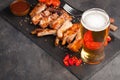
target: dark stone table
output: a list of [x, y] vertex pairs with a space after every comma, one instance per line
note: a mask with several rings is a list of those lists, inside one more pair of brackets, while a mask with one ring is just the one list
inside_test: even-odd
[[[27, 37], [23, 34], [17, 30], [10, 24], [2, 18], [0, 16], [0, 80], [77, 80], [79, 79], [75, 76], [68, 70], [50, 56], [42, 49], [39, 47], [34, 43]], [[110, 16], [115, 18], [115, 26], [116, 24], [119, 28], [120, 24], [119, 22], [120, 20], [120, 0], [79, 0], [80, 1], [72, 0], [65, 0], [69, 3], [74, 7], [81, 10], [85, 10], [94, 7], [99, 7], [104, 9], [108, 12]], [[120, 63], [120, 55], [118, 55], [116, 58], [115, 58], [109, 63], [99, 71], [90, 78], [89, 80], [120, 80], [120, 69], [119, 71]], [[115, 32], [111, 32], [114, 36], [120, 39], [120, 29], [119, 29]], [[120, 53], [120, 51], [116, 52], [119, 54]]]

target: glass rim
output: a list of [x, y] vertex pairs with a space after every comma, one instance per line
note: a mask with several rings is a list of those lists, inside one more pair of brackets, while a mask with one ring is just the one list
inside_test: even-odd
[[[105, 10], [98, 8], [92, 8], [87, 10], [82, 14], [81, 21], [82, 25], [87, 29], [93, 31], [101, 31], [106, 29], [110, 24], [110, 20], [109, 16], [106, 12]], [[84, 20], [86, 14], [90, 14], [87, 12], [93, 12], [91, 11], [101, 12], [103, 15], [104, 13], [104, 17], [105, 16], [107, 20], [105, 25], [101, 27], [104, 27], [101, 29], [96, 29], [96, 30], [92, 28], [87, 26]]]

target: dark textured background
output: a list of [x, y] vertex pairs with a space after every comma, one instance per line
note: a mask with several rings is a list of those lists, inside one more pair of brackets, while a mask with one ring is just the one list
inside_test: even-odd
[[9, 7], [9, 4], [13, 1], [15, 0], [0, 0], [0, 11], [7, 7], [8, 5]]
[[[1, 18], [0, 19], [0, 24], [1, 22], [0, 29], [0, 80], [28, 80], [40, 80], [38, 79], [45, 80], [65, 80], [69, 79], [73, 80], [77, 80], [74, 75], [73, 75], [67, 70], [57, 62], [48, 55], [41, 49], [33, 43], [27, 38], [22, 34], [15, 29], [9, 24]], [[120, 4], [119, 0], [103, 0], [105, 1], [97, 0], [65, 0], [69, 3], [74, 7], [81, 10], [85, 10], [94, 7], [99, 7], [105, 9], [111, 17], [114, 17], [116, 21], [115, 24], [115, 25], [119, 26], [120, 25], [119, 20], [120, 22], [119, 11], [119, 4]], [[118, 71], [120, 66], [120, 62], [119, 60], [120, 56], [118, 56], [110, 63], [104, 68], [93, 76], [90, 80], [119, 80], [120, 78], [120, 71]], [[115, 33], [111, 32], [114, 36], [120, 39], [120, 35], [119, 30], [120, 32], [119, 28]], [[119, 54], [120, 52], [118, 51], [115, 53]], [[57, 65], [54, 65], [55, 64]]]
[[0, 80], [68, 80], [70, 79], [75, 80], [79, 80], [74, 76], [70, 73], [70, 72], [60, 65], [60, 64], [47, 54], [47, 53], [37, 46], [27, 38], [20, 32], [19, 32], [9, 24], [0, 17], [0, 24], [1, 22], [0, 29]]

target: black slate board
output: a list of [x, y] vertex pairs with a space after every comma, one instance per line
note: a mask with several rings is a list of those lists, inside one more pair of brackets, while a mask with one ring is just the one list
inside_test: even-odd
[[[38, 39], [35, 35], [31, 35], [30, 33], [36, 26], [30, 24], [30, 20], [28, 20], [29, 16], [28, 15], [23, 17], [18, 17], [13, 15], [9, 10], [9, 8], [6, 8], [6, 9], [1, 12], [0, 11], [0, 16], [10, 23], [15, 28], [21, 32], [30, 39], [36, 44], [50, 55], [62, 65], [64, 66], [62, 61], [64, 56], [65, 56], [65, 53], [73, 53], [71, 52], [67, 49], [66, 50], [65, 46], [57, 46], [59, 47], [54, 46], [54, 44], [55, 36], [47, 36], [39, 38]], [[119, 54], [117, 53], [120, 49], [120, 40], [113, 36], [112, 35], [112, 40], [109, 44], [105, 49], [106, 57], [105, 59], [101, 64], [95, 65], [82, 64], [81, 66], [77, 67], [74, 66], [70, 67], [66, 67], [70, 72], [74, 74], [77, 78], [81, 80], [85, 80], [87, 79], [98, 71], [102, 68], [108, 63], [115, 57]], [[33, 3], [37, 3], [33, 0], [28, 0], [29, 2], [33, 4]]]

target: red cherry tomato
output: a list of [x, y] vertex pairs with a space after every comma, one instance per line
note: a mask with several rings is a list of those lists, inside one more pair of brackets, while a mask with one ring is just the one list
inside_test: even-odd
[[63, 61], [64, 65], [68, 67], [69, 66], [75, 66], [73, 65], [78, 66], [82, 63], [82, 60], [77, 58], [76, 56], [71, 56], [71, 58], [69, 54], [68, 54], [64, 57]]
[[105, 41], [104, 43], [104, 47], [105, 45], [106, 47], [111, 40], [111, 37], [109, 36], [108, 36]]
[[71, 57], [68, 61], [71, 66], [75, 65], [74, 64], [74, 61]]
[[37, 0], [40, 2], [45, 3], [47, 1], [45, 0]]
[[53, 0], [52, 4], [53, 4], [54, 7], [56, 7], [60, 6], [60, 0]]
[[109, 35], [107, 38], [108, 43], [110, 40], [111, 42], [111, 37]]
[[46, 4], [49, 6], [52, 5], [53, 0], [46, 0]]
[[69, 65], [68, 61], [63, 61], [63, 62], [65, 66], [69, 66]]
[[77, 60], [75, 65], [77, 66], [81, 65], [82, 61], [80, 58], [79, 60]]
[[55, 7], [61, 6], [60, 5], [60, 0], [37, 0], [40, 2], [44, 3], [49, 6], [51, 6], [51, 5]]
[[69, 60], [70, 56], [68, 53], [64, 58], [64, 60], [67, 60], [65, 61]]
[[99, 49], [102, 45], [102, 43], [98, 42], [86, 42], [85, 45], [88, 49], [95, 50]]
[[93, 40], [92, 33], [91, 31], [87, 31], [84, 36], [84, 39], [83, 37], [85, 47], [87, 47], [89, 49], [94, 50], [98, 49], [102, 46], [102, 42], [96, 42]]
[[84, 35], [84, 39], [85, 43], [87, 41], [91, 42], [89, 41], [93, 41], [92, 34], [92, 32], [91, 31], [87, 31]]

